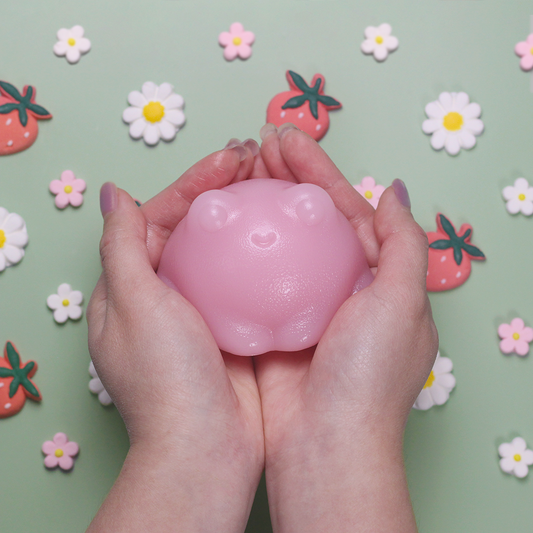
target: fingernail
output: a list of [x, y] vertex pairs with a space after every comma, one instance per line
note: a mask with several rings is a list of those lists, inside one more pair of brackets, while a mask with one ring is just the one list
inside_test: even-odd
[[392, 184], [394, 190], [397, 198], [402, 205], [406, 207], [411, 208], [411, 204], [408, 192], [404, 182], [399, 179], [395, 179]]
[[224, 149], [230, 149], [240, 144], [241, 144], [241, 142], [240, 140], [236, 138], [231, 138], [233, 139], [230, 139]]
[[111, 182], [107, 182], [100, 188], [100, 204], [101, 212], [103, 217], [116, 209], [118, 203], [118, 199], [117, 188], [115, 184]]
[[260, 148], [257, 142], [254, 140], [250, 138], [251, 139], [247, 139], [241, 143], [243, 146], [249, 149], [254, 157], [260, 152]]
[[294, 124], [290, 123], [283, 123], [278, 129], [278, 135], [280, 139], [289, 131], [293, 130], [298, 129]]
[[235, 151], [238, 155], [241, 162], [245, 160], [248, 154], [248, 151], [246, 147], [242, 144], [238, 144], [230, 148], [231, 150]]
[[271, 123], [266, 123], [260, 130], [259, 134], [262, 141], [264, 141], [268, 136], [272, 134], [276, 134], [278, 130], [277, 129], [275, 125]]

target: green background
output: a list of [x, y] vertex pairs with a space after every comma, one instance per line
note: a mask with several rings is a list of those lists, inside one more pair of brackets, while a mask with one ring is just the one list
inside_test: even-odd
[[[231, 137], [258, 139], [268, 101], [286, 88], [285, 71], [292, 68], [309, 81], [316, 72], [326, 75], [326, 93], [341, 101], [344, 109], [331, 113], [331, 128], [321, 144], [354, 185], [368, 174], [385, 186], [400, 177], [408, 186], [416, 219], [428, 231], [434, 231], [436, 212], [444, 212], [457, 227], [468, 221], [474, 227], [473, 242], [488, 256], [485, 263], [474, 262], [471, 279], [457, 290], [431, 295], [442, 355], [452, 358], [457, 385], [446, 405], [411, 414], [404, 443], [410, 490], [421, 533], [530, 532], [533, 521], [533, 474], [522, 481], [500, 472], [496, 447], [520, 434], [533, 447], [533, 367], [531, 359], [500, 354], [496, 326], [519, 316], [533, 326], [531, 267], [533, 218], [508, 215], [500, 191], [521, 175], [532, 183], [533, 98], [530, 74], [522, 72], [513, 47], [530, 33], [531, 2], [524, 0], [277, 0], [260, 1], [140, 0], [30, 0], [15, 2], [2, 1], [0, 24], [0, 78], [17, 86], [35, 85], [38, 102], [53, 114], [53, 120], [41, 121], [38, 141], [28, 151], [0, 158], [0, 205], [26, 219], [30, 240], [24, 261], [0, 274], [0, 344], [10, 339], [18, 346], [23, 360], [34, 359], [40, 366], [35, 378], [44, 398], [40, 405], [29, 401], [19, 415], [0, 421], [0, 531], [84, 532], [120, 470], [128, 448], [127, 434], [115, 407], [104, 408], [89, 391], [87, 328], [85, 320], [56, 325], [45, 301], [64, 281], [84, 293], [86, 303], [99, 275], [98, 243], [102, 226], [98, 203], [99, 186], [110, 179], [143, 202], [161, 190], [201, 157], [224, 146]], [[130, 138], [121, 117], [129, 91], [140, 90], [144, 81], [170, 82], [184, 98], [187, 123], [174, 141], [151, 148]], [[466, 91], [481, 107], [486, 128], [474, 149], [454, 157], [433, 150], [421, 129], [425, 106], [443, 91]], [[81, 451], [72, 473], [45, 470], [40, 446], [60, 430], [79, 443]], [[365, 27], [389, 22], [401, 46], [381, 65], [359, 51]], [[250, 60], [225, 62], [216, 37], [237, 20], [257, 35]], [[82, 207], [57, 210], [47, 185], [67, 168], [88, 183]], [[56, 31], [82, 24], [93, 49], [74, 66], [52, 54]], [[247, 530], [256, 533], [271, 531], [265, 493], [261, 485]]]

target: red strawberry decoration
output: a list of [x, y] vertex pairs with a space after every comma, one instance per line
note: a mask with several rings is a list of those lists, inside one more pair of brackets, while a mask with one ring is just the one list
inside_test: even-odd
[[278, 127], [285, 123], [292, 123], [318, 141], [325, 135], [329, 127], [329, 111], [340, 108], [342, 104], [333, 98], [324, 94], [325, 78], [320, 74], [315, 74], [309, 86], [299, 74], [289, 70], [286, 74], [291, 90], [277, 94], [270, 102], [267, 109], [267, 122], [273, 124]]
[[7, 155], [25, 150], [35, 142], [38, 134], [38, 127], [37, 120], [53, 118], [51, 114], [43, 107], [35, 103], [36, 88], [25, 85], [22, 96], [13, 85], [0, 80], [0, 155]]
[[37, 363], [33, 361], [29, 361], [21, 366], [20, 356], [15, 347], [9, 340], [4, 348], [4, 357], [0, 359], [0, 418], [5, 418], [17, 414], [23, 407], [27, 397], [36, 401], [41, 401], [42, 397], [39, 391], [31, 379], [37, 370]]
[[485, 260], [485, 255], [476, 247], [470, 244], [472, 232], [472, 226], [464, 223], [457, 234], [454, 226], [443, 214], [439, 213], [436, 218], [437, 224], [437, 232], [427, 232], [429, 242], [428, 269], [426, 286], [428, 291], [434, 292], [443, 291], [455, 288], [465, 283], [471, 272], [471, 260]]

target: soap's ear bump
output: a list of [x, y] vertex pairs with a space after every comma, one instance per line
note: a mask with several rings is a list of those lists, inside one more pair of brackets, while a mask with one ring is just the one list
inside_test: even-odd
[[212, 233], [217, 231], [224, 227], [237, 202], [235, 195], [229, 192], [220, 190], [211, 190], [203, 193], [193, 202], [190, 208], [187, 219], [198, 224], [203, 229], [208, 232]]
[[334, 213], [335, 209], [333, 202], [325, 190], [315, 185], [304, 183], [292, 187], [284, 192], [285, 200], [291, 206], [293, 211], [300, 220], [307, 226], [312, 226], [320, 224], [324, 219], [328, 213]]

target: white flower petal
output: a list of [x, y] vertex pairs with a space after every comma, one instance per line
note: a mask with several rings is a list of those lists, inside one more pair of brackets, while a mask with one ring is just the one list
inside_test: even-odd
[[388, 56], [388, 51], [386, 47], [382, 43], [381, 45], [377, 45], [374, 51], [374, 58], [378, 61], [384, 61]]
[[364, 30], [364, 34], [367, 40], [375, 40], [375, 38], [378, 34], [379, 31], [377, 27], [369, 26]]
[[151, 101], [155, 99], [156, 93], [158, 88], [156, 84], [152, 82], [145, 82], [142, 87], [142, 93], [148, 101]]
[[440, 356], [436, 358], [433, 368], [434, 374], [439, 375], [451, 372], [453, 369], [453, 364], [450, 358]]
[[519, 193], [518, 192], [515, 187], [511, 186], [507, 186], [503, 189], [502, 194], [505, 200], [511, 200], [517, 198]]
[[465, 129], [458, 132], [457, 136], [460, 144], [462, 148], [466, 149], [470, 149], [474, 147], [476, 143], [476, 137], [468, 130]]
[[459, 153], [461, 147], [457, 135], [455, 135], [448, 133], [446, 137], [445, 143], [444, 146], [446, 151], [451, 155], [455, 155]]
[[514, 450], [513, 446], [509, 443], [502, 443], [498, 448], [498, 452], [500, 456], [504, 458], [507, 457], [514, 455]]
[[55, 310], [62, 306], [62, 299], [56, 294], [52, 294], [54, 295], [50, 295], [47, 299], [47, 305], [50, 309]]
[[161, 103], [165, 106], [165, 111], [173, 109], [182, 109], [184, 105], [184, 100], [182, 96], [176, 93], [172, 94]]
[[75, 26], [71, 28], [70, 32], [71, 32], [72, 37], [74, 37], [77, 41], [83, 37], [84, 33], [84, 29], [83, 27], [79, 25], [75, 25]]
[[18, 214], [14, 213], [10, 213], [5, 220], [1, 227], [6, 234], [22, 230], [25, 224], [23, 219]]
[[452, 109], [453, 102], [452, 95], [448, 92], [443, 92], [439, 95], [439, 99], [438, 99], [446, 114]]
[[516, 188], [518, 194], [521, 193], [525, 193], [529, 188], [529, 184], [528, 182], [525, 178], [521, 177], [516, 179], [514, 183], [514, 187]]
[[138, 139], [142, 137], [145, 129], [146, 128], [148, 123], [146, 122], [144, 118], [139, 118], [139, 119], [135, 121], [130, 125], [129, 132], [130, 136], [135, 139]]
[[362, 42], [361, 47], [362, 52], [366, 54], [372, 54], [377, 45], [377, 44], [374, 39], [369, 39]]
[[169, 141], [175, 138], [177, 131], [176, 127], [167, 120], [162, 119], [159, 124], [160, 137], [166, 141]]
[[73, 320], [78, 320], [82, 315], [82, 310], [80, 306], [71, 304], [65, 308], [69, 318]]
[[71, 291], [71, 287], [68, 283], [63, 283], [58, 287], [58, 291], [57, 293], [59, 297], [63, 299], [67, 298], [68, 299], [70, 295]]
[[59, 30], [58, 31], [56, 35], [57, 35], [57, 39], [61, 41], [67, 41], [72, 35], [71, 31], [68, 29], [63, 28]]
[[91, 48], [91, 44], [90, 40], [85, 38], [81, 38], [77, 43], [78, 49], [83, 53], [87, 53]]
[[131, 106], [143, 108], [148, 102], [144, 95], [138, 91], [133, 91], [129, 93], [128, 98], [128, 102]]
[[71, 304], [78, 305], [82, 303], [83, 301], [83, 295], [81, 291], [75, 290], [70, 293], [69, 300]]
[[455, 95], [454, 101], [453, 110], [458, 112], [462, 112], [463, 110], [469, 103], [470, 102], [469, 97], [465, 92], [460, 92]]
[[442, 119], [428, 119], [423, 122], [422, 127], [423, 132], [427, 134], [431, 134], [438, 130], [438, 129], [442, 127]]
[[506, 473], [512, 473], [514, 470], [516, 461], [514, 460], [512, 456], [508, 457], [505, 457], [501, 459], [499, 463], [500, 465], [501, 470]]
[[392, 30], [391, 25], [387, 23], [384, 23], [377, 27], [378, 33], [379, 35], [384, 36], [388, 36], [391, 34]]
[[521, 202], [521, 212], [526, 216], [531, 216], [533, 213], [533, 202], [528, 202], [525, 201]]
[[90, 375], [94, 378], [98, 378], [98, 375], [95, 368], [93, 361], [91, 360], [89, 367], [89, 371]]
[[482, 133], [484, 129], [484, 123], [479, 119], [469, 119], [464, 121], [464, 127], [473, 133], [473, 134], [478, 135]]
[[442, 121], [443, 117], [445, 116], [445, 112], [441, 105], [437, 102], [431, 102], [426, 105], [425, 110], [425, 111], [427, 115], [430, 119], [439, 119]]
[[389, 51], [393, 51], [397, 49], [399, 45], [399, 43], [398, 39], [394, 36], [389, 36], [384, 39], [384, 44]]
[[513, 198], [507, 202], [506, 207], [507, 211], [511, 214], [516, 214], [520, 212], [522, 207], [522, 202], [517, 198]]
[[143, 133], [143, 137], [146, 144], [151, 145], [155, 145], [159, 142], [160, 138], [160, 133], [159, 128], [155, 125], [151, 124], [147, 124], [147, 125]]
[[104, 388], [102, 383], [100, 379], [98, 378], [94, 378], [89, 381], [89, 390], [93, 393], [95, 394], [99, 394]]
[[105, 406], [111, 405], [113, 402], [112, 398], [110, 396], [105, 389], [103, 390], [102, 390], [98, 396], [98, 398], [101, 404]]
[[74, 64], [78, 62], [81, 56], [80, 51], [76, 48], [78, 47], [69, 47], [69, 48], [66, 53], [66, 58], [69, 63]]
[[166, 110], [164, 118], [168, 121], [175, 126], [180, 127], [184, 124], [186, 119], [184, 114], [181, 110], [177, 109], [171, 109], [167, 111]]
[[431, 145], [435, 150], [439, 150], [443, 148], [445, 144], [447, 136], [446, 131], [444, 128], [440, 128], [440, 129], [434, 132], [431, 138]]
[[7, 260], [11, 265], [16, 264], [21, 261], [21, 260], [24, 255], [24, 251], [19, 248], [15, 246], [10, 245], [6, 243], [2, 250]]
[[124, 110], [122, 119], [123, 118], [124, 122], [129, 123], [130, 123], [142, 117], [143, 116], [143, 112], [142, 108], [138, 107], [131, 107], [131, 106]]
[[421, 391], [413, 407], [419, 410], [427, 410], [434, 405], [433, 399], [430, 393], [428, 388]]
[[1, 207], [0, 208], [0, 228], [3, 228], [3, 224], [9, 214], [9, 213], [5, 208]]
[[454, 376], [451, 374], [442, 374], [438, 375], [435, 375], [435, 382], [437, 383], [444, 388], [449, 392], [450, 392], [454, 389], [456, 384], [456, 380]]
[[26, 246], [28, 242], [28, 235], [26, 231], [17, 231], [5, 235], [6, 239], [6, 243], [11, 245], [16, 246], [21, 248]]
[[514, 468], [514, 472], [515, 476], [519, 478], [523, 478], [527, 476], [528, 474], [528, 466], [522, 462], [516, 463]]
[[464, 120], [467, 120], [477, 118], [481, 115], [481, 107], [476, 103], [470, 103], [463, 109], [461, 113], [462, 115]]
[[63, 323], [67, 321], [68, 317], [68, 315], [65, 307], [61, 305], [61, 306], [56, 309], [53, 314], [54, 320], [58, 323]]
[[525, 440], [521, 437], [517, 437], [512, 440], [512, 443], [511, 443], [515, 450], [515, 453], [520, 453], [520, 454], [526, 450], [527, 446]]
[[53, 49], [54, 54], [60, 57], [65, 56], [69, 46], [65, 41], [59, 41], [54, 44]]
[[434, 381], [432, 386], [429, 389], [431, 395], [436, 405], [442, 405], [448, 401], [449, 397], [449, 391], [442, 387]]
[[4, 255], [2, 252], [2, 250], [0, 250], [0, 272], [2, 272], [6, 269], [7, 265], [7, 263]]
[[156, 96], [157, 100], [163, 103], [172, 93], [173, 91], [173, 87], [171, 84], [167, 83], [163, 83], [158, 88]]

